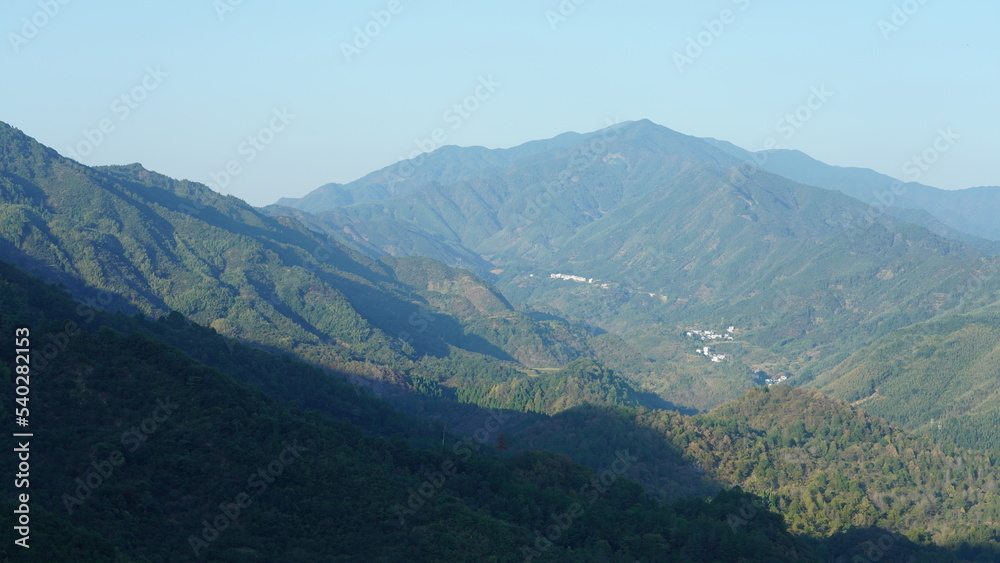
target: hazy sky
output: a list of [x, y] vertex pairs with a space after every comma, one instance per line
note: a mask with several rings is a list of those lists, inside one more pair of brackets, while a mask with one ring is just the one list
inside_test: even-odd
[[[682, 133], [719, 138], [756, 151], [768, 138], [832, 164], [867, 167], [908, 181], [918, 169], [920, 182], [949, 189], [1000, 184], [1000, 172], [994, 164], [1000, 143], [1000, 33], [1000, 4], [994, 0], [844, 0], [836, 2], [717, 0], [704, 2], [575, 0], [305, 2], [298, 0], [182, 0], [178, 2], [6, 0], [0, 4], [4, 44], [0, 50], [0, 119], [87, 165], [137, 163], [174, 177], [210, 183], [257, 206], [285, 196], [300, 196], [326, 182], [346, 182], [407, 157], [415, 150], [448, 144], [506, 147], [568, 131], [588, 132], [606, 126], [609, 121], [647, 118]], [[915, 168], [912, 159], [926, 152], [936, 162]]]

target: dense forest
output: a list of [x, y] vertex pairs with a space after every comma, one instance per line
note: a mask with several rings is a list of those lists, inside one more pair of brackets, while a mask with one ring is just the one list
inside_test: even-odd
[[[758, 494], [718, 485], [704, 487], [701, 494], [659, 500], [627, 477], [646, 463], [648, 451], [620, 436], [592, 437], [581, 459], [603, 455], [600, 472], [574, 464], [569, 458], [519, 446], [526, 438], [492, 425], [466, 436], [439, 434], [440, 427], [406, 418], [357, 387], [291, 359], [241, 347], [174, 314], [156, 320], [93, 309], [29, 275], [4, 264], [0, 286], [0, 331], [29, 326], [41, 353], [34, 377], [31, 424], [45, 430], [31, 442], [40, 459], [32, 467], [32, 505], [41, 533], [33, 539], [39, 561], [74, 560], [93, 561], [183, 561], [203, 556], [223, 561], [418, 560], [592, 560], [809, 561], [890, 541], [896, 554], [920, 554], [924, 561], [972, 560], [963, 555], [988, 557], [992, 536], [973, 543], [962, 526], [954, 532], [968, 541], [947, 551], [932, 546], [936, 521], [917, 520], [928, 532], [900, 535], [876, 516], [850, 526], [841, 521], [862, 493], [849, 486], [822, 496], [829, 481], [854, 477], [831, 472], [813, 476], [807, 487], [810, 510], [781, 502], [806, 474], [752, 467], [741, 481]], [[671, 442], [679, 457], [721, 469], [716, 478], [739, 474], [778, 447], [808, 448], [814, 422], [755, 445], [761, 413], [805, 411], [801, 392], [775, 388], [706, 416], [688, 417], [653, 411], [622, 411], [637, 417], [628, 433], [689, 427]], [[971, 454], [919, 450], [916, 464], [933, 476], [938, 458], [965, 465], [963, 495], [976, 517], [995, 517], [973, 494], [980, 481], [991, 477], [994, 460]], [[923, 444], [891, 432], [894, 447], [906, 453]], [[904, 523], [911, 514], [897, 497], [907, 493], [902, 481], [891, 499]], [[771, 495], [748, 475], [765, 482], [781, 480], [789, 487]], [[579, 365], [576, 377], [601, 377], [591, 366]], [[803, 525], [818, 509], [830, 523]], [[0, 397], [6, 417], [13, 398], [8, 388]], [[830, 413], [820, 410], [814, 424], [832, 425]], [[867, 416], [853, 413], [854, 424], [873, 424]], [[560, 417], [581, 416], [587, 410], [571, 409]], [[729, 438], [746, 446], [720, 448]], [[826, 401], [827, 410], [849, 409]]]
[[[90, 309], [73, 301], [60, 290], [4, 264], [0, 273], [0, 330], [12, 334], [15, 327], [28, 327], [46, 362], [35, 367], [30, 422], [41, 430], [31, 443], [40, 458], [32, 467], [32, 509], [38, 516], [31, 554], [39, 561], [184, 561], [204, 556], [219, 561], [439, 560], [498, 561], [656, 558], [668, 553], [691, 560], [724, 561], [737, 557], [814, 560], [807, 546], [789, 534], [780, 515], [768, 514], [734, 528], [728, 519], [760, 500], [733, 488], [706, 499], [660, 505], [635, 484], [618, 478], [633, 461], [627, 452], [611, 453], [618, 472], [596, 474], [562, 457], [538, 452], [504, 453], [472, 437], [448, 436], [436, 447], [413, 445], [430, 442], [432, 428], [394, 413], [386, 404], [329, 375], [317, 386], [313, 368], [262, 352], [251, 352], [248, 365], [240, 349], [219, 359], [221, 337], [207, 339], [217, 349], [200, 351], [254, 384], [238, 381], [165, 342], [163, 337], [195, 346], [202, 329], [173, 314], [156, 321]], [[286, 389], [283, 403], [267, 397], [262, 390], [280, 379]], [[0, 396], [5, 416], [11, 416], [12, 393], [6, 388]], [[5, 542], [8, 557], [18, 548]]]
[[[0, 350], [0, 412], [10, 420], [30, 410], [32, 552], [38, 561], [636, 561], [994, 561], [1000, 559], [997, 482], [997, 314], [991, 262], [975, 249], [912, 226], [879, 223], [847, 230], [822, 208], [857, 203], [766, 176], [742, 194], [708, 190], [713, 209], [740, 210], [744, 196], [766, 203], [754, 212], [790, 226], [780, 237], [758, 221], [741, 219], [708, 237], [753, 238], [752, 250], [783, 255], [770, 265], [721, 249], [714, 255], [691, 250], [707, 241], [677, 221], [654, 232], [633, 232], [583, 218], [594, 204], [622, 204], [619, 213], [644, 218], [639, 189], [669, 171], [680, 175], [657, 189], [654, 208], [665, 214], [685, 185], [708, 185], [720, 176], [719, 162], [690, 166], [703, 152], [639, 123], [627, 134], [622, 150], [641, 150], [642, 164], [629, 179], [616, 164], [580, 172], [585, 180], [637, 190], [581, 207], [551, 233], [539, 224], [528, 252], [544, 270], [513, 263], [479, 273], [426, 258], [363, 254], [373, 249], [317, 233], [316, 217], [270, 215], [193, 182], [172, 180], [136, 165], [89, 168], [62, 157], [9, 126], [0, 124], [0, 258], [0, 320], [0, 332], [28, 329], [31, 349], [31, 400], [19, 396], [14, 346]], [[608, 257], [605, 284], [567, 282], [542, 275], [594, 250], [607, 254], [620, 244], [659, 251]], [[490, 224], [450, 210], [441, 220], [462, 223], [461, 234], [490, 248]], [[534, 167], [510, 173], [539, 179], [556, 165], [539, 144]], [[680, 157], [659, 167], [645, 149], [660, 143], [678, 148]], [[762, 385], [780, 374], [823, 391]], [[706, 343], [692, 336], [697, 329], [727, 330], [727, 340]], [[11, 488], [2, 501], [12, 514], [22, 503]], [[471, 256], [458, 239], [449, 241], [452, 257]], [[427, 198], [416, 211], [429, 217], [440, 200]], [[3, 554], [21, 558], [27, 553], [8, 541]], [[475, 186], [482, 191], [498, 186], [495, 174]], [[694, 350], [711, 344], [722, 360]], [[11, 455], [2, 463], [15, 475], [18, 459]], [[650, 242], [667, 235], [675, 246]]]

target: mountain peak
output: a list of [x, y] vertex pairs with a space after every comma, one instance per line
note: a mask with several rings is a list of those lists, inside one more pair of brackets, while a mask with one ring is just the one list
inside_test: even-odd
[[30, 137], [18, 128], [0, 120], [0, 142], [4, 145], [24, 145], [37, 144], [37, 141]]
[[0, 122], [0, 172], [4, 171], [19, 170], [23, 173], [28, 170], [51, 167], [54, 163], [62, 161], [70, 162], [54, 150], [38, 142], [18, 128], [4, 122]]
[[655, 123], [647, 118], [643, 118], [637, 120], [627, 121], [620, 123], [620, 125], [630, 129], [657, 128], [665, 128]]
[[685, 136], [677, 132], [664, 126], [658, 124], [648, 119], [639, 119], [641, 120], [623, 122], [612, 126], [604, 130], [617, 128], [625, 132], [627, 136], [676, 135]]

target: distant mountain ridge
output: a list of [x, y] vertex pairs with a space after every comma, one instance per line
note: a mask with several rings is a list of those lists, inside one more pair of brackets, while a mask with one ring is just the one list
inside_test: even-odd
[[452, 144], [435, 149], [436, 158], [421, 155], [409, 160], [400, 162], [365, 176], [348, 184], [327, 184], [300, 198], [280, 198], [275, 205], [300, 209], [316, 210], [355, 204], [381, 201], [432, 180], [443, 183], [456, 182], [476, 172], [504, 166], [554, 146], [573, 146], [585, 135], [569, 132], [545, 141], [533, 141], [508, 149], [487, 149], [483, 147], [459, 147]]
[[996, 221], [996, 211], [1000, 206], [1000, 187], [972, 187], [961, 190], [944, 190], [914, 182], [904, 182], [869, 169], [828, 165], [797, 150], [778, 149], [753, 152], [742, 149], [730, 143], [713, 139], [704, 139], [734, 156], [759, 168], [805, 184], [839, 191], [881, 209], [904, 209], [925, 211], [954, 231], [993, 241], [1000, 241], [1000, 222]]
[[[957, 238], [967, 235], [995, 242], [1000, 241], [1000, 223], [994, 220], [993, 211], [1000, 206], [1000, 186], [967, 188], [962, 190], [944, 190], [915, 182], [904, 182], [869, 169], [828, 165], [797, 150], [777, 149], [751, 152], [726, 141], [702, 137], [701, 140], [743, 162], [748, 162], [759, 168], [807, 185], [836, 190], [869, 204], [892, 210], [904, 209], [925, 211], [951, 230], [946, 236]], [[300, 198], [281, 198], [274, 204], [315, 213], [337, 207], [382, 200], [422, 182], [433, 180], [443, 184], [453, 183], [463, 174], [467, 175], [490, 168], [502, 167], [529, 155], [536, 154], [542, 147], [567, 146], [577, 143], [588, 136], [576, 133], [567, 133], [544, 141], [533, 141], [508, 149], [491, 150], [480, 147], [443, 147], [434, 152], [438, 155], [424, 154], [414, 160], [436, 163], [426, 167], [422, 164], [410, 166], [404, 161], [347, 184], [327, 184]], [[659, 127], [647, 119], [620, 125], [640, 127]], [[404, 186], [392, 190], [393, 180], [406, 182]], [[399, 174], [408, 170], [418, 170], [420, 175]], [[447, 165], [439, 163], [454, 157], [458, 161]], [[911, 214], [903, 219], [924, 221]], [[920, 224], [926, 227], [934, 223]], [[976, 242], [971, 238], [965, 242]]]
[[[583, 330], [554, 317], [538, 320], [513, 308], [497, 290], [472, 273], [414, 257], [380, 261], [354, 251], [286, 217], [269, 217], [235, 197], [218, 195], [202, 184], [174, 180], [135, 165], [89, 168], [61, 156], [10, 126], [0, 123], [0, 257], [67, 287], [83, 300], [96, 294], [123, 310], [159, 316], [176, 311], [231, 338], [298, 357], [381, 389], [386, 394], [417, 391], [431, 395], [525, 410], [552, 411], [584, 400], [647, 404], [620, 376], [589, 365], [596, 361]], [[575, 399], [569, 401], [548, 389], [558, 385]], [[549, 377], [533, 377], [533, 369], [550, 370]], [[609, 394], [600, 384], [616, 389]]]
[[[881, 346], [912, 325], [988, 307], [997, 301], [996, 262], [970, 246], [872, 211], [866, 204], [835, 191], [800, 184], [763, 170], [736, 184], [732, 172], [743, 162], [712, 144], [644, 121], [623, 124], [590, 134], [571, 134], [493, 159], [486, 149], [473, 149], [475, 166], [465, 168], [459, 147], [432, 153], [406, 178], [391, 168], [368, 178], [380, 199], [315, 214], [277, 206], [261, 211], [195, 183], [172, 180], [136, 165], [88, 168], [65, 159], [10, 127], [0, 128], [0, 255], [80, 291], [104, 290], [148, 315], [179, 311], [230, 336], [287, 352], [361, 378], [482, 405], [552, 413], [583, 401], [707, 410], [781, 374], [800, 385], [816, 384], [847, 400], [864, 391], [862, 372], [841, 363], [869, 346]], [[974, 363], [974, 370], [956, 370], [953, 396], [969, 403], [940, 413], [966, 430], [988, 410], [992, 395], [960, 393], [982, 383], [989, 363]], [[926, 426], [909, 412], [932, 397], [907, 397], [904, 386], [885, 386], [875, 408], [914, 429]], [[705, 345], [683, 335], [692, 329], [721, 329], [734, 325], [736, 341]], [[477, 271], [479, 276], [415, 258], [420, 254]], [[828, 373], [838, 373], [861, 385], [832, 386]], [[574, 274], [595, 283], [578, 283], [549, 277], [552, 273]], [[947, 358], [933, 355], [927, 373], [948, 366]], [[383, 260], [377, 260], [329, 240], [331, 235]], [[435, 181], [433, 170], [446, 170], [452, 185]], [[859, 356], [872, 366], [882, 357], [876, 353]], [[942, 332], [940, 342], [956, 341]]]
[[[831, 187], [808, 185], [761, 167], [751, 174], [740, 174], [751, 154], [726, 143], [686, 136], [645, 120], [616, 125], [590, 134], [561, 138], [545, 149], [545, 141], [535, 142], [532, 152], [517, 159], [490, 160], [480, 147], [467, 150], [483, 165], [460, 172], [455, 159], [467, 149], [450, 148], [423, 155], [417, 173], [399, 182], [394, 196], [384, 188], [396, 169], [392, 166], [349, 185], [360, 193], [382, 186], [378, 200], [331, 207], [317, 200], [302, 200], [295, 209], [273, 206], [264, 209], [272, 215], [291, 215], [372, 255], [421, 255], [473, 268], [490, 279], [512, 303], [574, 319], [625, 339], [631, 346], [627, 354], [610, 346], [600, 359], [671, 402], [705, 409], [737, 396], [759, 382], [760, 373], [789, 376], [802, 385], [836, 367], [859, 349], [908, 326], [953, 312], [991, 305], [1000, 287], [996, 276], [982, 276], [994, 266], [995, 243], [956, 232], [921, 209], [890, 208], [887, 214]], [[727, 360], [707, 365], [694, 354], [695, 344], [681, 336], [687, 328], [723, 328], [736, 325], [740, 343], [711, 348]], [[806, 159], [820, 172], [831, 175], [838, 170], [780, 150], [770, 164]], [[595, 282], [582, 284], [550, 279], [552, 273], [573, 274]], [[875, 175], [876, 185], [891, 189], [891, 179]], [[907, 402], [901, 395], [885, 399], [896, 406]], [[448, 178], [435, 176], [433, 170], [449, 170]]]
[[[733, 183], [739, 160], [698, 139], [639, 121], [592, 134], [538, 142], [516, 158], [481, 155], [471, 167], [428, 158], [452, 183], [386, 172], [396, 192], [315, 215], [283, 206], [263, 212], [193, 182], [175, 181], [137, 165], [90, 168], [61, 157], [15, 129], [0, 123], [0, 320], [6, 334], [27, 323], [45, 366], [32, 406], [41, 457], [33, 509], [46, 561], [323, 560], [503, 561], [770, 560], [991, 561], [1000, 557], [997, 454], [979, 447], [1000, 443], [1000, 390], [995, 386], [1000, 349], [1000, 263], [968, 245], [889, 218], [872, 218], [868, 205], [835, 191], [801, 184], [765, 171]], [[112, 465], [124, 429], [148, 416], [159, 397], [179, 406], [123, 464]], [[489, 269], [484, 275], [403, 251], [406, 233], [421, 233], [424, 247], [471, 257]], [[337, 376], [366, 382], [424, 421], [413, 421]], [[5, 260], [64, 284], [82, 301], [100, 291], [99, 302], [146, 318], [82, 303]], [[782, 373], [855, 405], [787, 385], [766, 386], [763, 378]], [[70, 319], [82, 325], [54, 356], [43, 347]], [[246, 504], [247, 475], [265, 468], [275, 477]], [[14, 347], [1, 350], [0, 374], [12, 379]], [[859, 409], [868, 409], [927, 435], [917, 437]], [[340, 235], [376, 260], [306, 226]], [[303, 357], [326, 370], [297, 363], [284, 354]], [[680, 414], [677, 405], [710, 412]]]

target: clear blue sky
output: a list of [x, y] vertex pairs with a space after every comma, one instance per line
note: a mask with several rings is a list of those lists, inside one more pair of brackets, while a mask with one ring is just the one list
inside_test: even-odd
[[[0, 6], [1, 51], [0, 118], [66, 155], [77, 146], [91, 151], [79, 160], [89, 165], [137, 163], [170, 176], [208, 182], [233, 160], [239, 170], [222, 191], [262, 206], [284, 196], [300, 196], [326, 182], [346, 182], [411, 155], [416, 140], [442, 136], [424, 143], [506, 147], [568, 131], [595, 131], [613, 120], [649, 119], [683, 133], [719, 138], [756, 151], [770, 138], [832, 164], [867, 167], [900, 178], [909, 159], [933, 146], [939, 130], [950, 128], [958, 137], [918, 181], [948, 189], [1000, 184], [1000, 172], [994, 164], [1000, 143], [1000, 33], [1000, 4], [994, 0], [848, 0], [833, 2], [718, 0], [704, 2], [577, 0], [482, 2], [390, 0], [343, 2], [204, 0], [178, 2], [6, 0]], [[834, 95], [815, 109], [793, 134], [782, 117], [810, 101], [811, 88], [824, 87]], [[447, 112], [491, 78], [497, 85], [479, 88], [472, 112]], [[92, 146], [83, 131], [99, 129], [103, 121], [108, 132]], [[386, 25], [376, 23], [372, 11], [398, 11]], [[378, 35], [355, 43], [356, 28], [367, 28]], [[701, 52], [684, 53], [701, 32]], [[253, 146], [246, 138], [271, 126]], [[53, 17], [43, 13], [47, 2], [59, 8]], [[891, 25], [895, 5], [897, 29], [880, 26], [880, 19]], [[563, 4], [565, 21], [551, 18]], [[361, 52], [344, 54], [345, 42]], [[284, 108], [295, 117], [274, 118]], [[23, 18], [43, 24], [34, 29]]]

